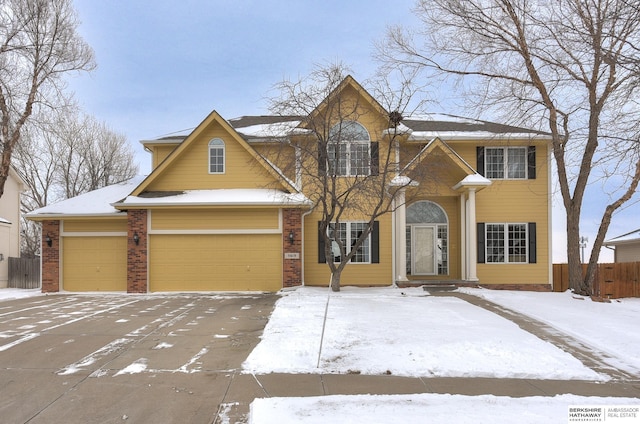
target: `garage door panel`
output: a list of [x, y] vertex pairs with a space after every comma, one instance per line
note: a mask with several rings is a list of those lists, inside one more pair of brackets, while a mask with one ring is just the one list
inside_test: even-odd
[[278, 291], [282, 286], [281, 234], [213, 235], [165, 235], [155, 234], [150, 236], [149, 261], [150, 291], [242, 291], [246, 290], [263, 291]]
[[62, 275], [63, 289], [67, 291], [127, 291], [127, 242], [126, 237], [113, 236], [115, 237], [64, 237], [62, 254], [63, 258], [63, 270]]

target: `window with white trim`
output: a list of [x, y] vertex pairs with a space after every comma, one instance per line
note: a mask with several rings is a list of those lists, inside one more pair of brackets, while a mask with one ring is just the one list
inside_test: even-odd
[[213, 138], [209, 143], [209, 174], [225, 174], [225, 146], [224, 141], [218, 138]]
[[371, 145], [369, 133], [362, 125], [354, 121], [343, 121], [331, 128], [327, 144], [327, 155], [328, 169], [331, 175], [344, 176], [366, 176], [371, 174]]
[[525, 223], [511, 223], [507, 224], [497, 223], [486, 223], [485, 229], [486, 263], [528, 263], [528, 253], [527, 249], [528, 243], [528, 225]]
[[490, 179], [527, 179], [527, 147], [487, 147], [485, 150], [485, 176]]
[[[366, 229], [367, 222], [341, 222], [339, 223], [331, 223], [327, 229], [329, 237], [331, 241], [331, 252], [334, 262], [340, 262], [341, 258], [341, 252], [340, 243], [344, 246], [345, 252], [349, 253], [356, 242]], [[369, 234], [361, 246], [356, 251], [350, 263], [371, 263], [371, 234]]]

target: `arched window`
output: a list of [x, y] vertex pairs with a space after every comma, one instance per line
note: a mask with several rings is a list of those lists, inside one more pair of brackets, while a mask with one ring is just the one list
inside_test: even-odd
[[213, 138], [209, 143], [209, 174], [225, 174], [225, 146], [224, 141], [218, 138]]
[[365, 127], [359, 123], [354, 121], [342, 121], [330, 129], [327, 145], [327, 154], [328, 168], [332, 175], [347, 176], [365, 176], [371, 174], [371, 142], [369, 134]]
[[431, 201], [419, 201], [407, 207], [406, 211], [407, 265], [407, 275], [448, 275], [448, 217], [443, 208]]

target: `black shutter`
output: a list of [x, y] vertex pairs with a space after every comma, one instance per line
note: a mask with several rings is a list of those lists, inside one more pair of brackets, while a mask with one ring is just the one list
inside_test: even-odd
[[477, 223], [477, 263], [485, 263], [485, 223]]
[[371, 235], [371, 263], [380, 263], [379, 254], [379, 221], [374, 221], [372, 230]]
[[529, 257], [528, 259], [529, 263], [537, 263], [537, 256], [536, 249], [537, 245], [536, 236], [536, 223], [532, 222], [533, 223], [528, 223], [528, 240], [529, 238], [528, 253]]
[[379, 143], [377, 142], [371, 142], [370, 144], [371, 156], [370, 173], [373, 177], [379, 175]]
[[322, 230], [322, 221], [318, 221], [318, 263], [326, 263], [325, 248], [325, 235], [323, 231]]
[[528, 149], [527, 154], [527, 158], [528, 166], [527, 175], [528, 179], [536, 179], [536, 147], [534, 146], [529, 146]]
[[326, 175], [327, 158], [326, 143], [321, 142], [323, 141], [318, 141], [318, 144], [317, 148], [318, 152], [317, 156], [318, 160], [318, 175], [321, 176]]
[[484, 153], [484, 147], [480, 146], [477, 146], [476, 151], [477, 149], [477, 168], [476, 170], [480, 175], [485, 176], [485, 172]]

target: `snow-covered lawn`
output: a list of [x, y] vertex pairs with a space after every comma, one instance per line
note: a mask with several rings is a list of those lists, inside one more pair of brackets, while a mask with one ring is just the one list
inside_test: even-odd
[[[406, 423], [458, 424], [499, 423], [540, 424], [578, 422], [604, 422], [604, 420], [588, 419], [577, 419], [569, 422], [569, 407], [596, 406], [616, 407], [626, 405], [636, 410], [640, 409], [640, 403], [637, 399], [586, 397], [571, 395], [563, 395], [552, 397], [511, 398], [488, 395], [474, 396], [431, 394], [415, 394], [417, 395], [351, 396], [334, 396], [299, 398], [279, 398], [257, 399], [251, 404], [250, 424], [320, 424], [365, 423], [369, 424]], [[619, 419], [607, 418], [606, 422], [629, 424], [640, 422], [640, 411], [634, 419]]]
[[569, 354], [521, 329], [514, 323], [462, 300], [450, 297], [434, 297], [420, 289], [360, 289], [346, 287], [339, 293], [331, 294], [319, 367], [317, 367], [324, 313], [328, 294], [327, 289], [305, 288], [287, 293], [278, 303], [265, 330], [262, 340], [244, 363], [245, 371], [260, 374], [273, 372], [286, 373], [338, 373], [389, 374], [407, 376], [526, 378], [541, 379], [604, 379]]
[[[328, 290], [307, 287], [285, 293], [278, 302], [260, 342], [244, 363], [244, 371], [258, 374], [274, 372], [289, 373], [338, 373], [389, 374], [408, 376], [479, 377], [606, 380], [565, 352], [522, 330], [512, 322], [456, 298], [430, 296], [421, 289], [368, 289], [346, 288], [330, 296], [324, 339], [318, 367], [318, 355]], [[639, 399], [599, 398], [570, 396], [519, 398], [487, 396], [472, 397], [427, 394], [395, 396], [334, 396], [315, 398], [287, 398], [256, 399], [252, 405], [251, 423], [380, 422], [417, 422], [428, 415], [430, 422], [509, 422], [548, 423], [550, 417], [565, 423], [568, 405], [603, 404], [640, 404]], [[618, 302], [602, 303], [576, 299], [569, 293], [507, 292], [465, 288], [468, 293], [480, 296], [543, 321], [598, 349], [616, 355], [616, 365], [637, 374], [640, 369], [640, 333], [636, 329], [640, 318], [640, 299], [626, 299]]]

